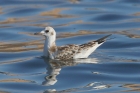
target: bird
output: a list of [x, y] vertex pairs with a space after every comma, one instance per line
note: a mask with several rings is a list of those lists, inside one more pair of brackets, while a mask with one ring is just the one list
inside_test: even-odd
[[106, 41], [106, 37], [107, 39], [110, 35], [111, 37], [111, 34], [105, 36], [97, 40], [92, 41], [82, 44], [76, 45], [78, 44], [69, 44], [61, 46], [57, 46], [55, 42], [56, 40], [56, 32], [52, 27], [48, 26], [46, 27], [45, 28], [45, 29], [38, 33], [39, 32], [33, 34], [36, 35], [41, 35], [45, 36], [44, 50], [43, 51], [44, 55], [42, 56], [47, 57], [50, 59], [66, 60], [73, 59], [88, 58], [89, 55], [93, 53], [96, 49]]

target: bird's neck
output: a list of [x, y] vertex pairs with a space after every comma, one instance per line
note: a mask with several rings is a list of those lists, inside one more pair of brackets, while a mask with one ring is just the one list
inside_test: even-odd
[[44, 51], [44, 56], [46, 56], [47, 57], [51, 55], [49, 54], [56, 51], [55, 37], [45, 37]]

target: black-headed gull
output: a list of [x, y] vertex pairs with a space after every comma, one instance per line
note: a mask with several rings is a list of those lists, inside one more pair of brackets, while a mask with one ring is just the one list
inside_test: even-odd
[[49, 27], [49, 26], [44, 29], [44, 30], [39, 33], [34, 33], [36, 34], [40, 34], [45, 36], [44, 51], [43, 50], [44, 54], [45, 57], [49, 57], [51, 59], [57, 59], [64, 60], [73, 59], [82, 58], [86, 58], [93, 52], [101, 45], [107, 40], [105, 39], [111, 35], [112, 34], [103, 37], [97, 40], [85, 43], [86, 44], [75, 45], [77, 44], [72, 44], [61, 46], [56, 46], [55, 42], [56, 40], [56, 34], [55, 30], [51, 27]]

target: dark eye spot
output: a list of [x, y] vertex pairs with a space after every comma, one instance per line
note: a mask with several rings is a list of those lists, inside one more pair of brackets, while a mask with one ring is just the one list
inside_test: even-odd
[[46, 33], [50, 32], [48, 31], [50, 30], [45, 30]]

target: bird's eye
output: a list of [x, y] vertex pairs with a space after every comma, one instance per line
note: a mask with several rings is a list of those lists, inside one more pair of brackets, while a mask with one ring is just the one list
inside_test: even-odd
[[45, 30], [46, 33], [50, 32], [48, 31], [50, 30]]

